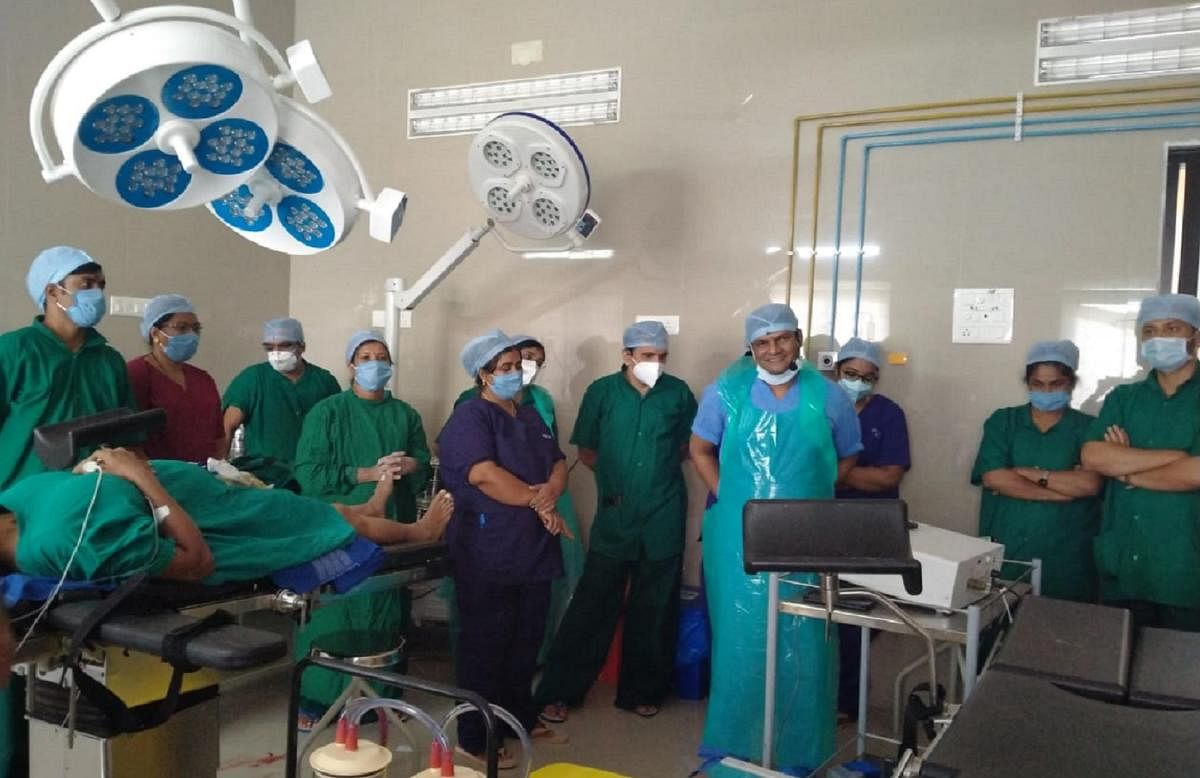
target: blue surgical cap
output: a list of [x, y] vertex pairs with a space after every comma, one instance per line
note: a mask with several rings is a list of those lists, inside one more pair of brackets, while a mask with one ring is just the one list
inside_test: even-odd
[[745, 338], [747, 345], [766, 335], [773, 333], [799, 330], [799, 324], [795, 313], [788, 305], [777, 303], [772, 303], [760, 307], [751, 312], [745, 319]]
[[194, 308], [190, 300], [182, 295], [174, 294], [166, 294], [154, 297], [147, 303], [140, 326], [141, 335], [144, 339], [149, 337], [151, 328], [161, 319], [166, 316], [178, 313], [194, 313]]
[[304, 335], [301, 323], [293, 318], [277, 318], [265, 322], [263, 328], [263, 343], [287, 342], [301, 344], [305, 343]]
[[1181, 320], [1196, 328], [1200, 328], [1200, 301], [1196, 296], [1184, 294], [1163, 294], [1144, 299], [1141, 304], [1136, 324], [1139, 329], [1148, 321], [1172, 319]]
[[623, 333], [623, 348], [630, 349], [641, 347], [649, 347], [659, 351], [668, 351], [668, 334], [664, 325], [658, 321], [642, 321], [631, 325]]
[[56, 246], [42, 251], [34, 260], [27, 274], [27, 291], [39, 309], [45, 308], [45, 288], [51, 284], [58, 284], [75, 270], [85, 265], [95, 263], [94, 259], [80, 249], [68, 246]]
[[1057, 341], [1041, 341], [1033, 344], [1028, 350], [1026, 360], [1026, 366], [1048, 362], [1058, 363], [1066, 366], [1073, 370], [1078, 370], [1079, 354], [1079, 348], [1070, 340], [1061, 340]]
[[463, 348], [460, 354], [460, 360], [468, 375], [474, 378], [485, 365], [500, 353], [514, 347], [514, 340], [498, 329], [494, 329], [482, 335], [469, 340]]
[[353, 361], [355, 354], [359, 347], [365, 343], [372, 342], [378, 342], [387, 346], [386, 336], [378, 330], [369, 329], [355, 332], [349, 340], [346, 347], [345, 356], [346, 363], [349, 364]]
[[837, 359], [839, 363], [852, 358], [862, 359], [871, 363], [878, 369], [883, 367], [882, 352], [879, 345], [854, 336], [838, 351]]

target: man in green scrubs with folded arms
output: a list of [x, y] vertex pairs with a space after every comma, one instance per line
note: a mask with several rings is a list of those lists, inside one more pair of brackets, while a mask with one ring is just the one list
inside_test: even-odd
[[1117, 387], [1107, 398], [1082, 450], [1082, 466], [1108, 476], [1101, 530], [1094, 543], [1103, 603], [1130, 608], [1136, 625], [1200, 631], [1200, 379], [1197, 375], [1197, 343], [1200, 324], [1200, 300], [1191, 295], [1169, 294], [1144, 299], [1136, 322], [1142, 359], [1152, 369], [1146, 380]]
[[[32, 438], [34, 428], [122, 407], [137, 408], [128, 381], [125, 360], [94, 328], [105, 313], [105, 278], [101, 266], [79, 248], [60, 246], [44, 250], [34, 259], [26, 278], [27, 291], [41, 313], [29, 326], [0, 335], [0, 492], [24, 476], [46, 470], [33, 451]], [[23, 690], [9, 688], [0, 693], [0, 778], [8, 776], [17, 752], [24, 753], [24, 726], [19, 707]]]
[[328, 371], [303, 359], [305, 339], [301, 323], [293, 318], [280, 318], [264, 322], [262, 345], [268, 360], [246, 368], [233, 379], [223, 397], [226, 442], [232, 442], [234, 431], [243, 424], [245, 428], [245, 455], [272, 459], [290, 467], [295, 459], [296, 448], [306, 415], [320, 400], [339, 393], [341, 389], [335, 377]]

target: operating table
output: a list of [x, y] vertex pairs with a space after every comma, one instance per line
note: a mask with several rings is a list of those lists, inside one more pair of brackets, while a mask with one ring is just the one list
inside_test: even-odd
[[[305, 594], [281, 588], [268, 579], [214, 586], [134, 577], [112, 591], [63, 591], [48, 608], [13, 664], [25, 678], [25, 710], [30, 723], [30, 778], [69, 776], [169, 776], [214, 778], [219, 760], [219, 690], [222, 680], [284, 660], [289, 654], [289, 638], [276, 632], [242, 625], [241, 617], [250, 612], [269, 611], [293, 615], [297, 625], [304, 624], [312, 610], [344, 598], [397, 588], [446, 575], [450, 566], [443, 542], [385, 547], [381, 562], [369, 577], [343, 592], [328, 583]], [[153, 426], [157, 412], [124, 412], [39, 430], [37, 453], [62, 468], [74, 458], [63, 454], [64, 445], [77, 454], [81, 448], [116, 434]], [[19, 639], [39, 606], [35, 602], [10, 614]]]

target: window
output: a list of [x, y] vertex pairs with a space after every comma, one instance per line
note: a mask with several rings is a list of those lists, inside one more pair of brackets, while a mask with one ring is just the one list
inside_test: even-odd
[[1164, 204], [1161, 289], [1197, 295], [1200, 272], [1200, 147], [1179, 147], [1168, 150], [1165, 203]]

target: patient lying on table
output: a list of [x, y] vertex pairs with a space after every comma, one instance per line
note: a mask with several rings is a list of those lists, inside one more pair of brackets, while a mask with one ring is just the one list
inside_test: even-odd
[[407, 525], [385, 518], [383, 506], [391, 495], [392, 481], [381, 482], [372, 500], [357, 506], [333, 505], [278, 489], [254, 489], [228, 485], [194, 464], [172, 461], [146, 462], [133, 453], [120, 448], [98, 450], [86, 461], [98, 463], [100, 472], [85, 472], [85, 464], [69, 471], [48, 472], [26, 477], [0, 495], [0, 526], [0, 563], [28, 575], [58, 578], [70, 563], [69, 580], [101, 581], [124, 578], [144, 571], [154, 577], [216, 584], [255, 579], [314, 559], [351, 543], [357, 535], [382, 545], [439, 540], [453, 512], [452, 498], [444, 492], [438, 494], [421, 520]]

